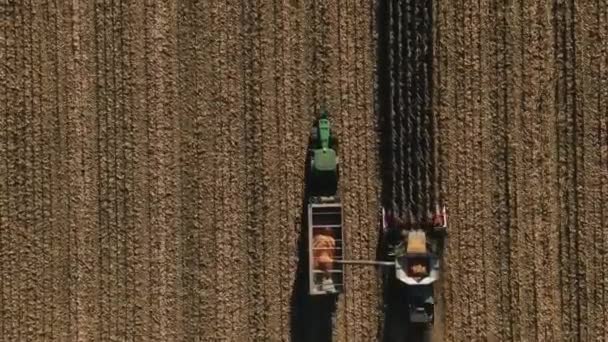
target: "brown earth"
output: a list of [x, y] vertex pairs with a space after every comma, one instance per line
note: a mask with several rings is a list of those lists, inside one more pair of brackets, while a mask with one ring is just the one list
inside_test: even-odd
[[[606, 4], [557, 0], [550, 2], [502, 2], [392, 1], [377, 11], [370, 1], [320, 1], [314, 0], [162, 2], [0, 0], [0, 341], [306, 341], [313, 320], [333, 306], [315, 303], [301, 294], [298, 271], [306, 146], [311, 123], [323, 103], [327, 104], [341, 140], [341, 169], [348, 258], [376, 258], [380, 204], [421, 212], [440, 198], [449, 205], [451, 224], [439, 301], [442, 308], [433, 339], [447, 341], [608, 341], [608, 234], [605, 203], [608, 199], [608, 78], [607, 73], [608, 11]], [[373, 268], [355, 267], [347, 270], [347, 291], [336, 303], [334, 327], [323, 331], [338, 341], [381, 341], [392, 316], [386, 317], [383, 276]], [[394, 18], [377, 26], [376, 18]]]

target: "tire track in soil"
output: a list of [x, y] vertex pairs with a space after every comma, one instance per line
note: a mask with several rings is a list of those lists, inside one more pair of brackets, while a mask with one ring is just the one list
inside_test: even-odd
[[[219, 252], [217, 257], [219, 261], [218, 270], [218, 320], [226, 324], [218, 332], [218, 337], [234, 340], [246, 340], [252, 331], [248, 329], [251, 310], [248, 297], [249, 275], [254, 271], [249, 268], [247, 225], [247, 198], [241, 195], [247, 192], [246, 148], [245, 144], [247, 124], [243, 110], [246, 91], [244, 89], [245, 74], [240, 75], [244, 67], [239, 59], [245, 52], [243, 45], [243, 10], [234, 2], [230, 2], [213, 9], [218, 21], [219, 35], [215, 60], [218, 75], [214, 82], [216, 104], [213, 108], [213, 113], [220, 113], [227, 110], [228, 114], [219, 120], [216, 140], [219, 147], [216, 181], [219, 221], [220, 225], [216, 236]], [[249, 272], [242, 272], [244, 264]], [[229, 80], [225, 89], [223, 83]]]
[[[599, 156], [598, 165], [600, 188], [600, 205], [595, 209], [600, 211], [600, 223], [598, 227], [604, 227], [608, 226], [608, 208], [606, 204], [608, 196], [608, 122], [605, 116], [602, 116], [608, 109], [606, 102], [608, 95], [608, 78], [605, 73], [608, 69], [606, 58], [606, 54], [608, 54], [608, 17], [606, 14], [606, 6], [599, 7], [604, 15], [599, 17], [599, 35], [601, 43], [599, 73], [597, 76], [600, 87], [597, 116], [598, 128], [598, 140]], [[606, 271], [608, 268], [608, 259], [606, 251], [608, 248], [608, 231], [604, 229], [597, 232], [597, 239], [601, 241], [598, 252], [600, 265], [599, 280], [601, 290], [598, 296], [598, 318], [596, 327], [599, 338], [608, 339], [608, 328], [605, 322], [608, 322], [608, 275]]]
[[[43, 3], [36, 8], [36, 13], [40, 15], [42, 23], [38, 29], [41, 35], [39, 53], [41, 64], [39, 72], [40, 77], [40, 112], [39, 131], [42, 136], [40, 151], [42, 155], [41, 172], [42, 177], [40, 193], [41, 209], [40, 215], [42, 235], [43, 263], [42, 267], [44, 271], [41, 279], [43, 288], [44, 304], [41, 309], [42, 315], [41, 319], [42, 331], [40, 339], [46, 341], [52, 341], [62, 339], [67, 340], [69, 331], [69, 315], [70, 297], [72, 289], [66, 265], [70, 265], [70, 259], [67, 246], [72, 243], [68, 224], [63, 224], [60, 230], [60, 235], [68, 237], [64, 240], [56, 241], [55, 236], [58, 226], [56, 222], [67, 222], [67, 199], [57, 201], [53, 196], [66, 188], [65, 177], [58, 178], [59, 172], [66, 169], [58, 161], [58, 157], [66, 146], [62, 143], [59, 127], [58, 99], [59, 85], [65, 82], [65, 75], [59, 76], [56, 71], [59, 61], [56, 54], [56, 45], [58, 30], [56, 25], [60, 17], [58, 9], [51, 4]], [[69, 286], [57, 286], [67, 282]]]
[[42, 114], [41, 107], [43, 99], [41, 86], [43, 76], [41, 72], [42, 62], [41, 28], [42, 12], [34, 3], [29, 3], [30, 29], [30, 47], [29, 51], [31, 67], [31, 99], [30, 142], [30, 165], [31, 169], [29, 185], [30, 189], [30, 209], [28, 217], [29, 226], [32, 231], [32, 255], [30, 275], [32, 279], [32, 284], [30, 289], [32, 317], [34, 321], [30, 330], [33, 339], [40, 339], [45, 337], [44, 326], [44, 312], [45, 306], [42, 300], [46, 297], [44, 280], [45, 270], [45, 256], [50, 254], [45, 237], [47, 230], [47, 223], [43, 221], [42, 184], [45, 158], [42, 154], [41, 146], [44, 146], [44, 137], [40, 126]]
[[[492, 164], [489, 185], [492, 190], [492, 197], [489, 203], [493, 203], [491, 226], [495, 230], [487, 229], [490, 240], [486, 254], [488, 267], [494, 267], [495, 273], [491, 275], [486, 287], [488, 296], [493, 296], [488, 303], [488, 308], [493, 306], [497, 309], [489, 313], [490, 338], [497, 340], [513, 340], [513, 318], [510, 314], [513, 307], [513, 293], [510, 285], [512, 272], [511, 267], [512, 261], [510, 257], [511, 241], [510, 231], [512, 223], [510, 217], [512, 209], [511, 190], [513, 182], [509, 172], [512, 162], [508, 147], [511, 142], [509, 134], [510, 117], [510, 110], [513, 106], [513, 100], [511, 96], [513, 80], [512, 68], [513, 54], [512, 50], [513, 42], [513, 36], [508, 24], [511, 16], [508, 5], [494, 2], [489, 6], [490, 16], [488, 21], [498, 28], [490, 34], [489, 66], [494, 72], [488, 71], [490, 79], [487, 81], [496, 86], [490, 89], [490, 125], [489, 130], [491, 137], [491, 156]], [[499, 290], [494, 293], [489, 289], [493, 287]], [[497, 253], [497, 258], [492, 254]]]
[[7, 71], [6, 84], [7, 93], [6, 104], [5, 131], [6, 169], [6, 177], [3, 181], [6, 187], [6, 203], [4, 208], [6, 220], [3, 230], [3, 269], [4, 273], [3, 282], [3, 295], [2, 336], [7, 340], [17, 340], [18, 323], [16, 314], [18, 302], [16, 297], [17, 291], [16, 286], [18, 282], [16, 278], [17, 258], [17, 241], [14, 234], [7, 234], [8, 230], [18, 229], [15, 216], [16, 192], [16, 165], [17, 149], [15, 145], [16, 127], [15, 121], [16, 99], [19, 89], [17, 84], [18, 80], [17, 69], [17, 48], [18, 40], [16, 28], [18, 6], [5, 7], [12, 14], [6, 24], [6, 62], [5, 66]]
[[34, 263], [36, 239], [32, 225], [33, 199], [34, 166], [32, 164], [34, 143], [32, 133], [32, 119], [35, 114], [33, 109], [34, 93], [34, 69], [32, 52], [33, 46], [33, 32], [31, 13], [31, 4], [21, 3], [19, 19], [21, 23], [20, 49], [18, 51], [18, 66], [21, 77], [20, 83], [22, 90], [18, 99], [18, 108], [19, 112], [28, 114], [18, 116], [16, 121], [21, 133], [18, 138], [17, 143], [19, 154], [17, 166], [19, 172], [17, 209], [18, 237], [21, 247], [19, 252], [20, 266], [20, 304], [19, 308], [20, 328], [18, 332], [19, 339], [31, 338], [36, 335], [37, 310], [34, 300], [34, 292], [36, 288], [35, 279], [35, 267]]
[[[98, 340], [100, 328], [98, 298], [100, 294], [99, 283], [99, 263], [100, 247], [95, 243], [99, 240], [97, 228], [99, 213], [99, 173], [97, 156], [99, 152], [98, 141], [99, 135], [97, 120], [96, 82], [92, 75], [96, 74], [98, 66], [97, 51], [95, 6], [93, 2], [85, 2], [63, 7], [57, 9], [61, 16], [57, 21], [57, 26], [63, 28], [58, 32], [70, 32], [69, 36], [72, 42], [70, 52], [65, 57], [60, 53], [59, 44], [55, 44], [58, 63], [56, 67], [57, 76], [65, 72], [67, 77], [64, 82], [58, 81], [57, 101], [58, 131], [66, 152], [66, 158], [61, 160], [59, 155], [56, 163], [65, 165], [63, 169], [68, 175], [62, 184], [62, 191], [57, 193], [55, 201], [67, 206], [67, 221], [69, 228], [70, 242], [74, 241], [73, 248], [68, 244], [68, 259], [66, 272], [70, 278], [70, 289], [71, 295], [68, 314], [70, 322], [69, 334], [72, 340]], [[61, 113], [67, 113], [62, 126]], [[67, 198], [65, 202], [60, 202], [64, 194]], [[56, 286], [63, 286], [61, 280]]]
[[278, 77], [275, 93], [277, 97], [278, 124], [279, 128], [278, 135], [284, 143], [280, 145], [283, 165], [281, 172], [282, 176], [279, 185], [282, 190], [279, 223], [279, 234], [280, 316], [277, 340], [289, 341], [292, 287], [296, 276], [292, 270], [297, 270], [297, 246], [294, 234], [301, 206], [301, 175], [303, 171], [298, 162], [307, 154], [302, 142], [308, 137], [297, 132], [308, 134], [307, 125], [302, 125], [302, 118], [298, 115], [301, 111], [302, 96], [298, 86], [299, 80], [295, 73], [298, 67], [299, 49], [302, 43], [299, 39], [301, 23], [297, 19], [299, 14], [298, 9], [283, 1], [279, 3], [275, 2], [275, 14], [278, 25], [275, 60]]
[[300, 61], [302, 44], [301, 35], [301, 21], [299, 17], [303, 11], [282, 0], [278, 5], [277, 15], [279, 22], [278, 29], [281, 35], [278, 39], [277, 56], [280, 67], [280, 80], [276, 89], [276, 96], [280, 98], [278, 105], [279, 135], [285, 143], [281, 145], [281, 154], [285, 157], [283, 169], [283, 181], [281, 185], [283, 199], [281, 209], [281, 217], [279, 227], [284, 227], [280, 233], [280, 273], [281, 289], [280, 296], [281, 304], [280, 333], [277, 339], [285, 341], [289, 340], [290, 329], [292, 286], [297, 275], [292, 270], [297, 270], [297, 248], [296, 239], [299, 225], [301, 210], [302, 189], [299, 185], [302, 181], [303, 170], [297, 161], [303, 160], [306, 154], [305, 142], [308, 134], [307, 126], [300, 114], [302, 110], [301, 78], [296, 75], [303, 75], [297, 71], [302, 65]]
[[608, 168], [602, 164], [602, 153], [608, 143], [601, 140], [603, 127], [607, 121], [605, 112], [602, 112], [602, 88], [602, 69], [606, 62], [606, 53], [604, 47], [598, 41], [605, 33], [605, 28], [602, 29], [601, 14], [607, 7], [594, 2], [591, 6], [574, 6], [576, 20], [575, 25], [574, 39], [577, 44], [575, 51], [578, 71], [576, 75], [577, 97], [577, 117], [578, 139], [576, 147], [580, 157], [580, 167], [577, 174], [578, 196], [580, 207], [578, 211], [579, 237], [578, 253], [581, 261], [578, 270], [580, 311], [578, 336], [580, 340], [600, 340], [605, 338], [605, 322], [598, 318], [602, 316], [605, 303], [602, 294], [605, 272], [601, 258], [605, 251], [606, 239], [598, 232], [602, 227], [602, 204], [605, 200], [602, 193], [602, 182]]
[[557, 1], [554, 5], [555, 26], [557, 29], [555, 35], [558, 80], [556, 92], [557, 106], [557, 154], [560, 201], [560, 262], [561, 266], [560, 285], [562, 289], [561, 304], [564, 309], [562, 316], [562, 324], [564, 331], [564, 337], [570, 340], [578, 339], [579, 324], [580, 320], [578, 291], [576, 283], [578, 258], [576, 248], [577, 241], [576, 232], [578, 228], [576, 215], [577, 205], [576, 200], [577, 158], [574, 120], [577, 108], [576, 84], [577, 62], [575, 58], [576, 46], [574, 31], [574, 14], [573, 1]]
[[[184, 20], [178, 24], [178, 45], [179, 67], [178, 76], [182, 81], [179, 85], [178, 92], [183, 98], [179, 107], [180, 151], [180, 213], [182, 246], [181, 247], [183, 271], [181, 276], [183, 289], [184, 336], [187, 341], [194, 341], [197, 335], [204, 339], [212, 339], [210, 335], [202, 336], [201, 327], [213, 324], [206, 318], [214, 313], [215, 305], [210, 305], [203, 293], [204, 288], [215, 289], [214, 276], [216, 272], [212, 259], [200, 257], [215, 246], [214, 242], [208, 243], [209, 238], [203, 240], [205, 235], [213, 236], [212, 232], [204, 232], [204, 227], [213, 226], [213, 210], [204, 211], [209, 207], [214, 208], [216, 203], [211, 203], [207, 206], [202, 206], [201, 199], [213, 197], [212, 192], [208, 192], [205, 196], [201, 196], [202, 191], [209, 190], [201, 184], [201, 179], [210, 172], [197, 172], [205, 166], [200, 162], [209, 160], [209, 153], [200, 158], [206, 148], [213, 152], [213, 146], [209, 145], [201, 151], [200, 147], [213, 139], [209, 135], [201, 136], [201, 117], [210, 112], [200, 100], [200, 78], [207, 76], [200, 60], [200, 41], [204, 47], [210, 43], [197, 29], [207, 22], [206, 10], [192, 4], [179, 4], [178, 17]], [[207, 317], [203, 313], [208, 312]], [[214, 119], [208, 118], [210, 122]], [[212, 183], [210, 179], [207, 184]]]
[[[373, 102], [376, 58], [374, 30], [375, 20], [375, 6], [366, 1], [362, 0], [356, 3], [355, 21], [357, 49], [356, 55], [358, 57], [356, 72], [360, 77], [357, 81], [357, 86], [356, 90], [358, 103], [356, 108], [361, 114], [356, 132], [365, 132], [365, 136], [360, 138], [360, 147], [357, 151], [362, 151], [360, 181], [361, 187], [359, 200], [363, 208], [360, 220], [362, 247], [359, 258], [367, 260], [374, 260], [376, 256], [377, 241], [379, 240], [380, 222], [378, 216], [380, 202], [379, 181], [379, 166], [377, 134], [378, 130], [377, 115]], [[379, 282], [378, 270], [370, 268], [363, 268], [361, 276], [362, 282], [361, 321], [366, 322], [359, 340], [377, 340], [381, 333], [377, 330], [382, 313], [378, 311], [380, 300], [379, 296], [381, 289]]]
[[8, 134], [7, 119], [9, 115], [9, 108], [8, 103], [9, 83], [8, 81], [10, 72], [8, 59], [9, 57], [8, 47], [9, 41], [9, 22], [8, 18], [10, 7], [6, 6], [0, 8], [0, 16], [2, 16], [0, 23], [0, 60], [4, 61], [0, 68], [0, 125], [3, 129], [0, 132], [0, 173], [0, 319], [1, 323], [0, 328], [0, 335], [5, 342], [5, 308], [6, 296], [5, 292], [9, 288], [7, 277], [8, 260], [7, 253], [8, 247], [6, 247], [7, 233], [9, 227], [8, 206], [9, 195], [8, 190]]
[[6, 85], [7, 92], [6, 105], [6, 116], [5, 121], [6, 129], [2, 129], [5, 133], [6, 167], [6, 177], [3, 181], [6, 186], [6, 203], [4, 208], [6, 220], [3, 229], [3, 286], [2, 335], [5, 340], [17, 340], [18, 320], [18, 287], [19, 279], [17, 279], [18, 266], [18, 242], [16, 234], [8, 234], [8, 230], [15, 230], [20, 229], [16, 217], [17, 189], [17, 179], [16, 160], [18, 152], [15, 140], [18, 134], [16, 125], [17, 97], [19, 92], [18, 79], [17, 52], [18, 46], [17, 25], [19, 6], [14, 5], [5, 7], [10, 17], [6, 24], [6, 59], [5, 66], [7, 70]]
[[174, 175], [179, 173], [175, 165], [178, 157], [175, 153], [178, 149], [175, 129], [177, 121], [175, 110], [176, 104], [176, 57], [175, 53], [176, 41], [176, 27], [175, 8], [166, 4], [157, 4], [147, 3], [145, 11], [146, 53], [146, 101], [148, 145], [148, 166], [149, 172], [147, 181], [148, 201], [148, 214], [150, 234], [149, 250], [150, 266], [150, 286], [148, 297], [152, 325], [150, 329], [149, 339], [170, 340], [179, 339], [182, 319], [178, 303], [180, 293], [178, 276], [179, 272], [178, 259], [177, 225], [176, 210], [178, 205], [176, 180]]
[[246, 263], [249, 270], [247, 279], [248, 293], [248, 317], [247, 322], [248, 334], [253, 339], [265, 339], [265, 325], [264, 308], [266, 299], [264, 295], [265, 286], [264, 279], [264, 274], [266, 263], [264, 256], [267, 247], [263, 238], [264, 230], [263, 219], [265, 204], [265, 197], [267, 181], [264, 177], [264, 167], [265, 163], [263, 149], [263, 122], [264, 114], [261, 96], [263, 83], [260, 79], [263, 75], [263, 46], [262, 27], [258, 24], [259, 17], [262, 13], [255, 4], [247, 3], [243, 9], [243, 30], [246, 55], [244, 75], [244, 115], [245, 119], [246, 149], [245, 161], [246, 169], [246, 191], [249, 195], [246, 199], [246, 235], [247, 256]]
[[40, 250], [40, 242], [39, 225], [34, 220], [34, 215], [38, 216], [36, 193], [38, 159], [36, 153], [39, 138], [35, 131], [35, 120], [39, 113], [38, 103], [40, 98], [37, 92], [37, 78], [41, 75], [36, 72], [38, 61], [36, 52], [40, 51], [37, 45], [38, 33], [31, 3], [22, 3], [20, 7], [21, 32], [20, 43], [21, 50], [18, 55], [18, 67], [21, 74], [21, 95], [18, 101], [19, 112], [25, 115], [19, 115], [17, 122], [18, 127], [21, 132], [18, 143], [20, 155], [18, 162], [20, 194], [17, 205], [17, 234], [21, 242], [19, 254], [21, 261], [21, 286], [19, 316], [22, 323], [17, 335], [23, 339], [28, 340], [41, 337], [41, 306], [37, 301], [41, 297], [39, 281], [41, 277], [41, 266], [39, 262], [39, 255], [45, 252]]
[[267, 165], [268, 161], [265, 151], [265, 118], [269, 117], [268, 121], [272, 121], [270, 116], [273, 112], [266, 112], [266, 87], [265, 76], [267, 76], [267, 43], [263, 25], [264, 11], [262, 4], [258, 3], [248, 3], [243, 10], [245, 14], [243, 29], [250, 45], [248, 52], [245, 73], [246, 94], [245, 123], [247, 138], [247, 151], [246, 155], [247, 175], [247, 232], [248, 269], [250, 270], [247, 284], [249, 288], [249, 317], [248, 321], [249, 335], [253, 339], [261, 340], [267, 338], [268, 318], [266, 308], [268, 298], [266, 296], [266, 274], [271, 259], [267, 259], [269, 248], [268, 242], [265, 238], [268, 230], [265, 218], [269, 204], [267, 195], [270, 190]]
[[98, 32], [102, 48], [99, 52], [101, 69], [98, 78], [100, 82], [100, 92], [97, 98], [105, 100], [100, 110], [99, 126], [101, 143], [99, 152], [101, 173], [100, 186], [100, 203], [99, 242], [102, 247], [100, 264], [101, 274], [101, 287], [104, 294], [99, 298], [101, 305], [102, 339], [116, 340], [124, 338], [122, 313], [125, 311], [123, 306], [128, 300], [122, 288], [124, 281], [121, 276], [126, 273], [124, 267], [123, 259], [120, 254], [123, 249], [125, 235], [122, 228], [126, 223], [120, 219], [121, 211], [121, 204], [124, 200], [120, 180], [125, 178], [121, 175], [123, 168], [120, 164], [120, 155], [119, 151], [123, 149], [121, 138], [120, 124], [125, 114], [123, 104], [121, 100], [123, 71], [121, 67], [118, 54], [122, 51], [121, 40], [122, 28], [119, 24], [122, 16], [113, 2], [104, 2], [98, 9], [98, 14], [102, 19], [101, 28]]
[[150, 339], [148, 333], [151, 322], [150, 310], [147, 310], [150, 284], [150, 260], [149, 256], [150, 230], [150, 222], [145, 201], [148, 195], [146, 160], [148, 156], [147, 149], [148, 141], [145, 80], [146, 76], [145, 51], [146, 38], [145, 19], [145, 7], [121, 1], [119, 11], [123, 32], [119, 37], [123, 51], [118, 62], [122, 70], [121, 84], [122, 88], [123, 116], [124, 141], [121, 150], [123, 161], [122, 167], [124, 206], [123, 210], [125, 231], [123, 236], [125, 240], [122, 258], [124, 277], [124, 296], [123, 321], [125, 332], [124, 339], [139, 341]]

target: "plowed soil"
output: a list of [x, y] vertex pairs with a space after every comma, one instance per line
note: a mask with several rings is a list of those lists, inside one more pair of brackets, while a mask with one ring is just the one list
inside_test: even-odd
[[449, 205], [450, 231], [444, 259], [444, 277], [438, 289], [438, 316], [432, 339], [439, 341], [608, 341], [608, 107], [608, 6], [603, 3], [556, 0], [548, 2], [346, 1], [294, 0], [256, 1], [66, 1], [0, 0], [0, 341], [327, 341], [411, 340], [410, 336], [391, 333], [401, 320], [381, 271], [359, 266], [346, 269], [347, 291], [335, 302], [310, 300], [302, 283], [302, 242], [306, 147], [312, 121], [325, 104], [340, 140], [341, 175], [348, 259], [375, 259], [378, 250], [380, 205], [421, 215], [438, 201]]

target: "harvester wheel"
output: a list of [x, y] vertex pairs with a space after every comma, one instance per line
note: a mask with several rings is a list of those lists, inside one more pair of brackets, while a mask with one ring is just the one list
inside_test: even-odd
[[443, 238], [448, 235], [446, 227], [440, 226], [438, 227], [434, 227], [433, 229], [433, 233], [437, 235], [442, 238]]

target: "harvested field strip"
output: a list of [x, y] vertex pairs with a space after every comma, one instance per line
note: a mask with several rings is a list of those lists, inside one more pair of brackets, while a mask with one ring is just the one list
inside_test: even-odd
[[[451, 239], [447, 258], [446, 331], [449, 340], [488, 338], [492, 340], [584, 340], [601, 337], [604, 332], [592, 317], [603, 316], [597, 310], [604, 307], [600, 279], [604, 279], [602, 250], [606, 235], [596, 233], [603, 226], [601, 206], [595, 204], [605, 201], [602, 188], [606, 168], [603, 153], [606, 142], [602, 140], [606, 114], [601, 112], [600, 86], [603, 50], [592, 40], [601, 35], [602, 24], [594, 7], [578, 8], [568, 1], [558, 1], [552, 4], [512, 5], [492, 3], [471, 11], [439, 4], [437, 25], [436, 96], [440, 132], [439, 143], [446, 164], [439, 169], [449, 171], [443, 186], [449, 189], [448, 203], [462, 203], [458, 217], [451, 215]], [[462, 276], [474, 253], [482, 257], [482, 272], [472, 277]], [[478, 234], [481, 228], [484, 236], [480, 243], [467, 245], [461, 240]], [[478, 112], [482, 120], [472, 127], [466, 124]], [[463, 139], [463, 132], [470, 132], [477, 124], [481, 132]], [[487, 293], [480, 297], [478, 284], [484, 279]], [[490, 13], [487, 20], [469, 19], [480, 13]], [[483, 186], [471, 188], [473, 179], [480, 180]], [[477, 85], [472, 88], [465, 86], [473, 79]], [[468, 114], [459, 119], [461, 110]], [[475, 46], [466, 45], [469, 38]]]
[[[15, 3], [2, 7], [1, 52], [2, 56], [1, 135], [1, 187], [2, 339], [71, 340], [289, 340], [299, 237], [305, 154], [310, 125], [322, 105], [326, 103], [339, 132], [344, 135], [345, 214], [350, 226], [354, 257], [371, 258], [377, 237], [376, 168], [372, 79], [373, 75], [372, 8], [367, 2], [323, 4], [315, 1], [263, 3], [131, 4], [124, 2]], [[377, 323], [377, 286], [372, 269], [353, 270], [347, 287], [352, 288], [336, 309], [336, 326], [323, 333], [339, 340], [374, 339]], [[53, 305], [42, 305], [42, 297]]]
[[576, 62], [575, 84], [578, 96], [572, 113], [573, 117], [575, 146], [574, 155], [578, 164], [574, 165], [576, 181], [576, 198], [573, 208], [577, 228], [577, 252], [579, 257], [577, 267], [573, 271], [577, 276], [578, 315], [579, 319], [577, 330], [578, 340], [600, 340], [606, 338], [606, 323], [601, 319], [605, 314], [606, 301], [603, 292], [605, 288], [606, 270], [602, 254], [605, 254], [607, 240], [605, 238], [606, 223], [602, 203], [606, 203], [605, 182], [608, 171], [605, 154], [608, 143], [605, 130], [608, 117], [603, 106], [605, 89], [607, 53], [605, 47], [606, 28], [605, 17], [606, 5], [595, 4], [591, 6], [572, 6], [576, 18], [574, 33]]

